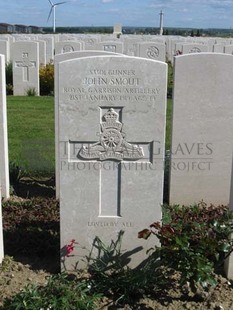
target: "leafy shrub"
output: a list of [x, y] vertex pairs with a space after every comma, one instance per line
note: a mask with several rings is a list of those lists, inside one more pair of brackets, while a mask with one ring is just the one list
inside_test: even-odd
[[39, 73], [40, 79], [40, 95], [45, 96], [50, 96], [54, 94], [54, 65], [52, 64], [48, 64], [45, 66], [40, 67]]
[[36, 89], [33, 87], [29, 88], [26, 90], [27, 97], [28, 96], [33, 97], [37, 95]]
[[233, 213], [223, 206], [216, 207], [212, 206], [208, 207], [205, 203], [201, 203], [190, 207], [178, 206], [163, 206], [163, 224], [156, 222], [151, 224], [149, 229], [145, 229], [139, 232], [138, 237], [146, 239], [151, 235], [156, 235], [161, 243], [161, 247], [155, 247], [155, 251], [160, 253], [161, 259], [161, 263], [175, 272], [177, 271], [181, 273], [180, 284], [190, 283], [192, 291], [195, 292], [200, 288], [205, 289], [216, 284], [214, 272], [216, 267], [225, 259], [232, 249], [232, 241], [229, 236], [233, 229]]
[[22, 171], [18, 164], [16, 162], [12, 161], [9, 164], [9, 171], [10, 179], [10, 183], [13, 187], [18, 184], [19, 184], [20, 179], [22, 176]]

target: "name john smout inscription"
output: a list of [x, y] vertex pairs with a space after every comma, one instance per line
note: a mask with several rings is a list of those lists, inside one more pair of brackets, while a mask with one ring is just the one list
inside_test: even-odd
[[158, 96], [160, 92], [159, 88], [147, 87], [142, 87], [142, 80], [135, 70], [119, 70], [115, 69], [107, 70], [92, 69], [87, 76], [83, 79], [81, 83], [81, 87], [63, 87], [63, 93], [68, 95], [67, 99], [71, 101], [90, 102], [95, 101], [93, 102], [103, 101], [107, 102], [114, 101], [119, 101], [123, 102], [134, 101], [138, 102], [139, 101], [147, 102], [147, 106], [155, 107], [153, 103], [157, 102]]

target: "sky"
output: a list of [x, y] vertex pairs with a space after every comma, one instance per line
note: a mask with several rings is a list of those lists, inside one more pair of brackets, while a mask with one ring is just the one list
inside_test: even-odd
[[[56, 27], [77, 26], [112, 26], [117, 23], [127, 26], [159, 27], [159, 14], [162, 9], [164, 13], [164, 28], [169, 27], [175, 27], [194, 28], [198, 29], [205, 28], [224, 28], [228, 29], [233, 28], [233, 0], [67, 0], [67, 2], [56, 7]], [[12, 24], [19, 24], [41, 26], [48, 27], [52, 26], [52, 18], [47, 22], [48, 15], [51, 7], [49, 0], [0, 0], [0, 22]], [[60, 2], [66, 0], [50, 0], [54, 3]]]

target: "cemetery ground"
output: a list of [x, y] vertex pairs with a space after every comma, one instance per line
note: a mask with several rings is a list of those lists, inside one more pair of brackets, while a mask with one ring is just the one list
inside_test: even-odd
[[[223, 269], [220, 265], [212, 278], [206, 278], [216, 284], [208, 292], [199, 288], [194, 294], [189, 285], [180, 285], [181, 275], [178, 271], [170, 275], [169, 268], [162, 267], [158, 270], [156, 265], [146, 265], [154, 268], [142, 268], [142, 272], [136, 273], [123, 270], [122, 266], [115, 263], [121, 256], [118, 246], [120, 242], [106, 248], [98, 241], [99, 248], [104, 257], [110, 257], [107, 267], [99, 265], [97, 261], [92, 261], [92, 267], [89, 271], [73, 273], [68, 276], [59, 273], [60, 265], [59, 242], [59, 204], [55, 198], [54, 165], [54, 110], [52, 97], [8, 97], [8, 118], [10, 167], [12, 196], [10, 200], [3, 203], [3, 221], [4, 231], [5, 259], [0, 267], [0, 309], [49, 309], [49, 305], [54, 309], [154, 309], [163, 310], [193, 309], [228, 310], [233, 309], [233, 282], [226, 279], [223, 275]], [[171, 100], [168, 101], [166, 150], [170, 147], [169, 136], [171, 125]], [[210, 265], [199, 266], [204, 278], [210, 271]], [[214, 214], [228, 216], [226, 208], [222, 207]], [[142, 227], [144, 234], [149, 234], [147, 227]], [[74, 244], [78, 251], [80, 245]], [[194, 279], [187, 273], [189, 280]], [[203, 216], [208, 216], [204, 211]]]

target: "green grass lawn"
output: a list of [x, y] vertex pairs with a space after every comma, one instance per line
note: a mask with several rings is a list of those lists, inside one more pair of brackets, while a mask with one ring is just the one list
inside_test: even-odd
[[[55, 170], [55, 147], [54, 116], [54, 97], [34, 97], [12, 96], [7, 96], [8, 125], [9, 151], [10, 162], [14, 162], [22, 168], [26, 175], [36, 175], [34, 174], [51, 175]], [[167, 107], [166, 144], [166, 149], [169, 149], [170, 143], [171, 124], [172, 100], [168, 99]]]
[[14, 162], [21, 167], [28, 174], [36, 174], [38, 171], [41, 174], [49, 174], [54, 173], [55, 165], [55, 148], [54, 117], [54, 97], [34, 97], [12, 96], [7, 96], [8, 125], [9, 153], [9, 162]]

